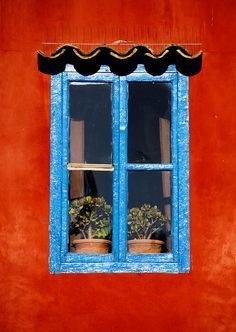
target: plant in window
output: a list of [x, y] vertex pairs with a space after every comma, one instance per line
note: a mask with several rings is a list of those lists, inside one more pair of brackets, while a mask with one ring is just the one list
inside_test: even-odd
[[137, 207], [129, 209], [128, 214], [128, 235], [131, 240], [128, 241], [128, 247], [130, 253], [161, 253], [161, 246], [165, 243], [162, 241], [157, 239], [160, 233], [166, 232], [168, 218], [163, 215], [157, 206], [152, 206], [148, 204], [144, 204], [139, 208]]
[[111, 242], [111, 218], [112, 210], [111, 206], [107, 203], [103, 197], [95, 197], [88, 196], [78, 199], [71, 200], [69, 208], [70, 224], [70, 235], [74, 235], [78, 238], [72, 242], [76, 248], [76, 252], [91, 253], [108, 253]]

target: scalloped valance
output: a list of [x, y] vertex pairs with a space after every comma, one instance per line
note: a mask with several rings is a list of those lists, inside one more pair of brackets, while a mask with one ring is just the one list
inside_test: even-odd
[[125, 53], [121, 53], [111, 48], [103, 46], [97, 48], [87, 54], [83, 53], [79, 48], [71, 45], [63, 45], [54, 52], [53, 52], [51, 56], [47, 56], [38, 50], [38, 67], [40, 71], [46, 74], [54, 75], [63, 72], [67, 63], [74, 66], [75, 70], [82, 75], [89, 75], [94, 74], [99, 70], [101, 65], [107, 65], [113, 73], [121, 76], [130, 74], [135, 70], [138, 64], [143, 64], [147, 72], [152, 75], [161, 75], [166, 71], [169, 65], [173, 64], [180, 73], [187, 76], [191, 76], [200, 72], [202, 63], [202, 52], [192, 56], [187, 50], [180, 46], [176, 45], [172, 45], [167, 47], [158, 54], [154, 54], [151, 49], [145, 46], [139, 45], [133, 47]]

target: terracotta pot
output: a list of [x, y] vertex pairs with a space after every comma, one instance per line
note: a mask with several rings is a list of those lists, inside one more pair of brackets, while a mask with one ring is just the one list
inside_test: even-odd
[[88, 254], [92, 253], [97, 254], [107, 254], [109, 251], [111, 245], [111, 241], [102, 239], [81, 239], [79, 240], [74, 240], [73, 243], [74, 244], [76, 245], [75, 253], [83, 253]]
[[161, 247], [164, 242], [159, 240], [141, 239], [137, 239], [133, 240], [129, 240], [128, 243], [128, 249], [129, 253], [135, 253], [139, 254], [144, 253], [160, 253], [161, 251]]

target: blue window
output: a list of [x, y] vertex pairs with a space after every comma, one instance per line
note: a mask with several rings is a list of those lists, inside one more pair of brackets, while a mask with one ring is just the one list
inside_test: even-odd
[[[169, 273], [188, 272], [190, 268], [189, 235], [189, 159], [188, 94], [188, 78], [177, 72], [173, 65], [161, 76], [153, 76], [147, 73], [141, 64], [132, 74], [125, 76], [116, 76], [105, 65], [94, 75], [84, 76], [77, 73], [72, 66], [67, 65], [66, 71], [51, 77], [51, 152], [50, 175], [50, 272], [55, 273], [88, 272], [164, 272]], [[93, 244], [102, 242], [101, 249], [94, 249]]]

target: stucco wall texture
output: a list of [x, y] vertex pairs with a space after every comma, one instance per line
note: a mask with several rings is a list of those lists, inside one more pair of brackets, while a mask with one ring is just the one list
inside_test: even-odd
[[[91, 0], [56, 1], [18, 0], [1, 0], [1, 62], [0, 163], [0, 239], [1, 243], [0, 250], [0, 331], [6, 332], [21, 331], [53, 332], [76, 331], [86, 332], [95, 331], [125, 331], [216, 332], [236, 330], [235, 293], [236, 272], [235, 265], [236, 252], [235, 229], [236, 207], [236, 151], [235, 147], [236, 131], [235, 101], [236, 91], [236, 45], [235, 41], [236, 25], [236, 2], [232, 0], [159, 0], [115, 0], [111, 1]], [[37, 71], [36, 52], [39, 48], [48, 53], [60, 45], [44, 43], [76, 42], [86, 51], [96, 46], [80, 43], [97, 44], [111, 43], [117, 40], [127, 40], [134, 43], [161, 44], [179, 43], [194, 53], [201, 49], [204, 53], [202, 73], [190, 79], [190, 116], [191, 254], [191, 272], [187, 274], [172, 275], [164, 274], [88, 274], [50, 275], [48, 267], [49, 247], [48, 243], [49, 209], [49, 77]], [[153, 50], [160, 50], [162, 45], [152, 45]]]

